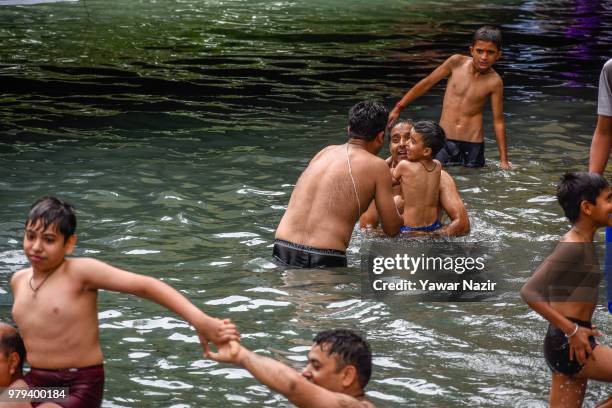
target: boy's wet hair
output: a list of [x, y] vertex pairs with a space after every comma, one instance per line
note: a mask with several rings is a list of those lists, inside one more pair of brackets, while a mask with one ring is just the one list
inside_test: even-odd
[[313, 341], [317, 345], [321, 346], [322, 350], [326, 344], [326, 351], [329, 356], [335, 355], [337, 363], [337, 369], [340, 370], [348, 365], [352, 365], [356, 368], [359, 382], [362, 388], [365, 388], [371, 376], [372, 370], [372, 359], [370, 346], [366, 340], [358, 334], [350, 330], [344, 329], [335, 329], [321, 332], [317, 334]]
[[385, 130], [389, 113], [386, 107], [380, 103], [373, 101], [362, 101], [353, 106], [349, 112], [349, 138], [362, 139], [368, 141], [372, 141], [381, 132]]
[[30, 209], [26, 222], [26, 226], [33, 226], [40, 222], [42, 223], [42, 231], [46, 230], [51, 225], [55, 225], [64, 238], [65, 243], [75, 232], [77, 223], [73, 205], [55, 197], [42, 197], [35, 202]]
[[500, 50], [502, 45], [502, 39], [501, 32], [498, 28], [488, 25], [486, 25], [481, 27], [474, 33], [473, 40], [472, 44], [474, 44], [478, 41], [484, 41], [493, 43]]
[[433, 159], [436, 155], [444, 146], [446, 139], [444, 130], [436, 123], [428, 120], [419, 121], [412, 124], [414, 131], [422, 136], [423, 142], [425, 147], [429, 147], [432, 151], [431, 158]]
[[608, 182], [603, 176], [596, 173], [580, 172], [571, 172], [563, 175], [557, 187], [556, 195], [559, 203], [563, 209], [566, 216], [572, 224], [578, 220], [581, 212], [580, 208], [582, 201], [586, 201], [590, 203], [595, 204], [597, 198], [603, 189], [610, 186]]
[[19, 370], [22, 371], [23, 369], [23, 365], [25, 360], [26, 352], [24, 344], [22, 338], [16, 329], [2, 323], [5, 327], [13, 329], [6, 331], [0, 332], [0, 352], [4, 354], [7, 358], [12, 352], [17, 352], [20, 360], [19, 363]]

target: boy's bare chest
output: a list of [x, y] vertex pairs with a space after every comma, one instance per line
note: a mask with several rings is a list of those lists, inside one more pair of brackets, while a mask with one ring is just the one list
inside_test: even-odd
[[471, 74], [468, 74], [467, 70], [462, 69], [457, 72], [453, 72], [453, 74], [449, 80], [448, 87], [453, 97], [476, 102], [481, 102], [485, 100], [491, 92], [491, 88], [489, 79], [485, 77], [475, 77]]
[[83, 313], [91, 308], [91, 303], [95, 304], [95, 293], [86, 293], [72, 283], [59, 280], [54, 281], [50, 280], [37, 290], [33, 290], [28, 279], [24, 279], [19, 288], [16, 292], [12, 311], [14, 320], [20, 328], [45, 326], [63, 321], [70, 321], [80, 318]]

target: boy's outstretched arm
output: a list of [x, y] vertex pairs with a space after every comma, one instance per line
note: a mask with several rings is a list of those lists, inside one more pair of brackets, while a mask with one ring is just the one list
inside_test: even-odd
[[500, 167], [503, 169], [509, 169], [510, 167], [508, 160], [506, 140], [505, 120], [503, 114], [503, 83], [500, 78], [496, 83], [491, 94], [491, 103], [493, 115], [493, 124], [499, 151], [500, 155]]
[[220, 345], [217, 354], [207, 351], [205, 356], [219, 362], [225, 362], [241, 366], [250, 372], [256, 380], [283, 395], [298, 407], [321, 408], [364, 408], [364, 403], [348, 395], [331, 391], [310, 382], [294, 369], [276, 360], [253, 353], [236, 342], [232, 342]]
[[84, 289], [91, 290], [101, 289], [124, 293], [129, 293], [155, 302], [176, 313], [194, 326], [198, 333], [217, 344], [233, 340], [238, 340], [239, 336], [235, 326], [228, 320], [221, 320], [208, 316], [172, 287], [154, 278], [122, 270], [95, 259], [89, 258], [78, 258], [70, 260], [74, 266], [72, 272], [79, 276], [84, 285]]
[[428, 91], [432, 87], [444, 78], [450, 76], [454, 66], [459, 62], [462, 57], [459, 55], [453, 55], [440, 65], [426, 77], [413, 86], [401, 99], [390, 113], [388, 121], [388, 126], [391, 126], [399, 117], [401, 110]]

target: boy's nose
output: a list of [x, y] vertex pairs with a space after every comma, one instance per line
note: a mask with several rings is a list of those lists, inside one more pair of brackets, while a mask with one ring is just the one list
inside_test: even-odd
[[41, 251], [42, 247], [42, 245], [41, 240], [37, 239], [36, 238], [33, 242], [32, 247], [33, 250], [37, 252]]
[[311, 380], [312, 378], [312, 374], [308, 369], [308, 367], [304, 368], [301, 374], [302, 376], [308, 380]]

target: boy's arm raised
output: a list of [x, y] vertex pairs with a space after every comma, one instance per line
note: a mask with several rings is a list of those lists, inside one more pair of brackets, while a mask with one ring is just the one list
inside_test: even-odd
[[198, 332], [216, 344], [238, 339], [238, 333], [234, 325], [228, 320], [222, 320], [210, 317], [204, 313], [181, 294], [173, 288], [157, 279], [151, 277], [128, 272], [91, 258], [79, 258], [70, 260], [74, 265], [74, 273], [78, 274], [86, 290], [102, 289], [112, 291], [132, 294], [155, 302], [178, 314], [195, 327]]
[[391, 126], [399, 117], [401, 110], [425, 93], [442, 79], [451, 75], [453, 67], [457, 65], [463, 57], [457, 54], [450, 57], [427, 76], [412, 87], [401, 99], [390, 113], [388, 121], [388, 126]]
[[218, 353], [205, 352], [207, 357], [219, 362], [224, 362], [242, 366], [252, 374], [256, 380], [283, 395], [298, 407], [321, 408], [362, 408], [366, 406], [364, 403], [348, 395], [331, 391], [312, 383], [290, 367], [276, 360], [253, 353], [236, 342], [230, 342], [219, 347]]
[[491, 95], [491, 102], [493, 117], [493, 124], [499, 151], [500, 155], [500, 167], [503, 169], [508, 169], [510, 168], [508, 160], [506, 140], [505, 120], [503, 114], [503, 81], [498, 77]]

